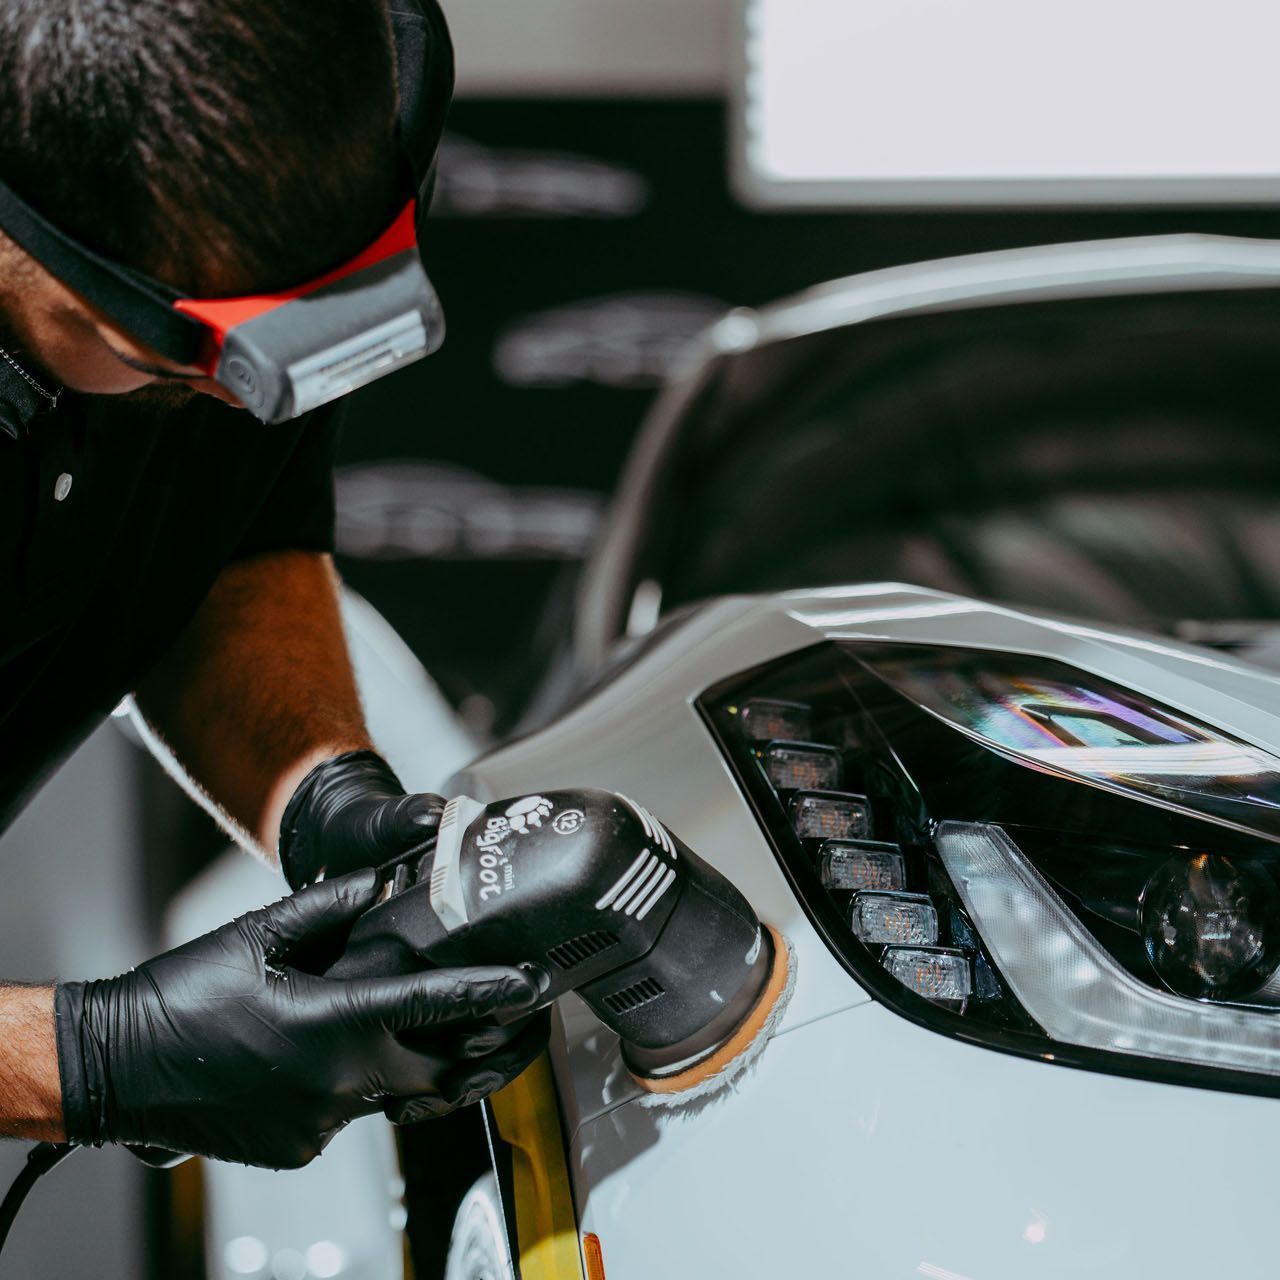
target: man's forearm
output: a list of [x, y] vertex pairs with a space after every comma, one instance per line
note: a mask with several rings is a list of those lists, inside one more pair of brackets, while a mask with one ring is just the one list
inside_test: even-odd
[[280, 818], [294, 788], [314, 764], [333, 755], [370, 746], [352, 674], [338, 604], [337, 579], [328, 556], [286, 551], [235, 564], [224, 571], [183, 636], [137, 691], [138, 707], [185, 769], [228, 815], [270, 853], [276, 847]]
[[63, 1137], [62, 1103], [55, 1034], [53, 988], [0, 986], [0, 1136], [33, 1140], [60, 1141]]

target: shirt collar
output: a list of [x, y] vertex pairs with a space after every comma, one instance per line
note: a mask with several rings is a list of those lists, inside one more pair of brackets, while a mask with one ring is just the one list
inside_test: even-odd
[[61, 389], [49, 390], [28, 371], [11, 352], [0, 346], [0, 430], [15, 440], [25, 435], [29, 424], [41, 411], [56, 406]]

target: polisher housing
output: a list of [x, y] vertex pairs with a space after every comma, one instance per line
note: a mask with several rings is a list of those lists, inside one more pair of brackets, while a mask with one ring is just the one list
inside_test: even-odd
[[774, 961], [774, 945], [749, 905], [728, 880], [686, 847], [646, 810], [625, 797], [601, 790], [565, 790], [484, 805], [463, 796], [448, 803], [435, 849], [399, 862], [389, 880], [387, 897], [359, 920], [333, 973], [338, 976], [480, 963], [539, 964], [551, 975], [545, 1002], [574, 990], [620, 1038], [628, 1065], [638, 1076], [658, 1077], [685, 1070], [722, 1045], [752, 1012], [768, 982]]

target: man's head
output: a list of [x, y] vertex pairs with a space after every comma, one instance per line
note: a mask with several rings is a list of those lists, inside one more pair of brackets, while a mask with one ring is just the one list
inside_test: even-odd
[[[101, 253], [193, 294], [211, 296], [292, 287], [349, 258], [384, 229], [405, 199], [405, 179], [395, 140], [396, 100], [394, 58], [383, 0], [0, 0], [0, 178], [57, 226]], [[173, 370], [169, 361], [157, 360], [8, 242], [0, 255], [0, 308], [25, 349], [61, 380], [87, 391], [127, 391], [155, 377], [128, 364]]]

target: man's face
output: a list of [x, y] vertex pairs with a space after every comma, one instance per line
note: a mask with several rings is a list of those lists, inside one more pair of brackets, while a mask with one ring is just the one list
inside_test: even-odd
[[23, 351], [58, 382], [74, 390], [92, 394], [125, 394], [154, 389], [148, 397], [170, 402], [188, 398], [192, 392], [208, 394], [242, 408], [235, 396], [197, 368], [175, 364], [128, 335], [96, 308], [62, 284], [34, 260], [10, 243], [0, 261], [0, 302], [7, 328]]

